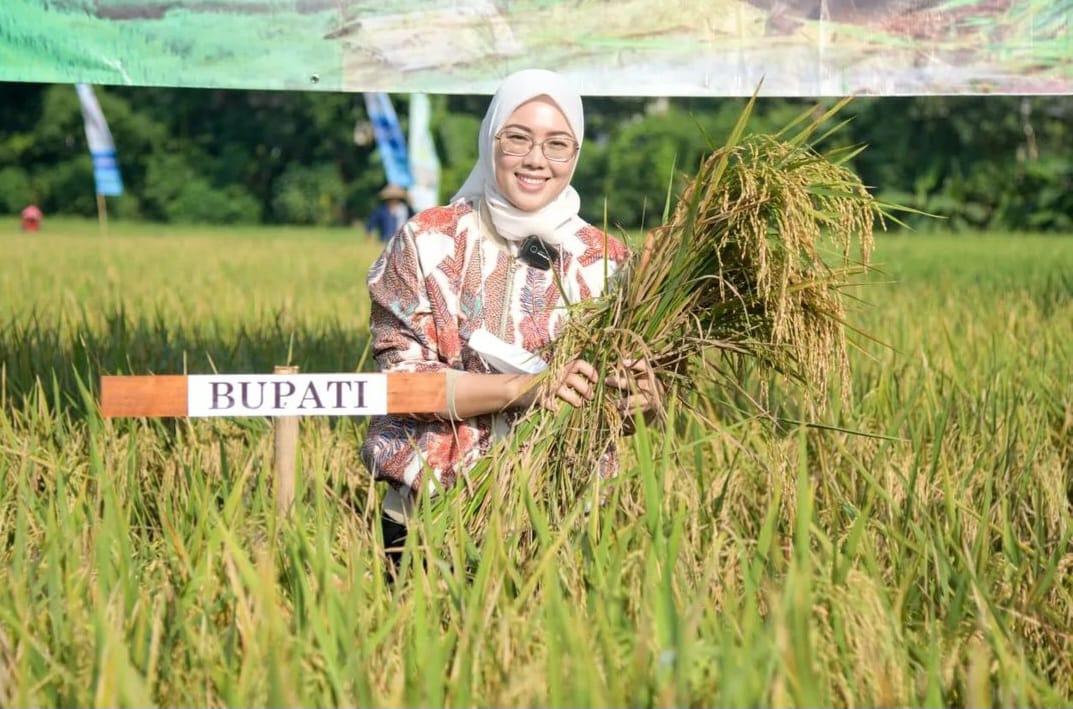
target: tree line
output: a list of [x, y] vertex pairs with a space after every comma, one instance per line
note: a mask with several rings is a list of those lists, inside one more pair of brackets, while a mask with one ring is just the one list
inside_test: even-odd
[[[96, 86], [96, 91], [116, 144], [126, 193], [107, 202], [111, 217], [167, 222], [352, 225], [367, 216], [385, 179], [376, 148], [354, 129], [366, 116], [361, 94]], [[914, 228], [1068, 231], [1073, 227], [1073, 97], [1049, 96], [856, 97], [838, 116], [849, 121], [830, 138], [840, 144], [864, 145], [852, 166], [881, 200], [943, 218], [939, 220], [909, 212], [899, 216]], [[589, 97], [586, 101], [586, 144], [574, 179], [588, 220], [631, 228], [658, 224], [668, 194], [731, 129], [745, 106], [745, 99]], [[95, 215], [96, 208], [91, 165], [77, 96], [72, 86], [0, 82], [0, 213], [15, 213], [34, 202], [48, 214]], [[488, 96], [436, 95], [432, 99], [432, 129], [442, 167], [440, 197], [445, 200], [459, 187], [476, 159], [476, 136]], [[833, 102], [786, 98], [762, 98], [754, 111], [750, 131], [769, 132], [783, 127], [803, 111]], [[395, 94], [392, 98], [405, 132], [408, 96]]]

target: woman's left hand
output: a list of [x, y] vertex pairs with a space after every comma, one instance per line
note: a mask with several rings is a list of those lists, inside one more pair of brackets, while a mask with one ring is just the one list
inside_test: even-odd
[[[639, 412], [645, 416], [646, 420], [660, 409], [663, 393], [662, 387], [646, 359], [624, 359], [616, 370], [605, 379], [607, 385], [619, 389], [623, 394], [619, 406], [622, 413], [628, 417]], [[626, 419], [632, 422], [632, 417]]]

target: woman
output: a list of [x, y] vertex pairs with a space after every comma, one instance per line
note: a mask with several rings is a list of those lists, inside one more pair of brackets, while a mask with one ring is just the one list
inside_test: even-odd
[[[523, 70], [506, 78], [494, 96], [480, 127], [477, 164], [450, 204], [419, 212], [391, 239], [369, 272], [368, 283], [372, 302], [371, 329], [376, 360], [382, 372], [448, 372], [447, 409], [432, 417], [384, 416], [373, 420], [361, 449], [362, 460], [376, 479], [389, 482], [383, 510], [383, 536], [388, 547], [400, 547], [413, 502], [421, 488], [434, 492], [430, 474], [446, 489], [467, 472], [532, 404], [584, 406], [590, 399], [599, 373], [585, 361], [573, 360], [555, 380], [535, 377], [550, 354], [545, 347], [563, 327], [568, 304], [601, 295], [607, 279], [628, 257], [625, 245], [579, 218], [580, 197], [570, 184], [584, 137], [583, 102], [562, 76], [546, 70]], [[608, 375], [609, 385], [638, 392], [627, 398], [631, 410], [652, 408], [645, 386]]]

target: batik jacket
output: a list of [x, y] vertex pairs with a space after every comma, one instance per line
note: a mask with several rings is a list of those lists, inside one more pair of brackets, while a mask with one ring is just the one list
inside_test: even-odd
[[[467, 344], [470, 334], [482, 326], [503, 340], [550, 359], [547, 346], [565, 323], [567, 302], [579, 302], [599, 295], [628, 254], [623, 242], [580, 220], [559, 247], [560, 255], [549, 271], [522, 264], [469, 200], [458, 200], [450, 205], [424, 210], [411, 219], [387, 244], [367, 276], [371, 302], [371, 332], [377, 365], [383, 372], [428, 372], [449, 369], [485, 373], [494, 371]], [[430, 471], [444, 488], [449, 487], [485, 454], [497, 436], [504, 434], [520, 413], [477, 416], [457, 422], [438, 417], [384, 416], [373, 418], [361, 448], [362, 461], [376, 479], [389, 481], [396, 490], [419, 490], [424, 479], [429, 490], [436, 488], [427, 476]]]

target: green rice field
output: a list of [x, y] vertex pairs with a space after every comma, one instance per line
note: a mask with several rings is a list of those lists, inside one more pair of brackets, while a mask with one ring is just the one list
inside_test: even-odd
[[[426, 518], [413, 530], [401, 579], [387, 584], [377, 524], [379, 495], [356, 459], [366, 420], [309, 418], [301, 421], [298, 499], [289, 517], [278, 517], [273, 492], [273, 425], [266, 419], [101, 419], [97, 407], [100, 374], [269, 372], [277, 364], [297, 364], [304, 373], [368, 370], [366, 270], [379, 249], [354, 231], [176, 227], [52, 220], [39, 235], [21, 234], [11, 217], [0, 244], [0, 706], [1070, 706], [1073, 689], [1073, 237], [878, 234], [873, 274], [853, 292], [851, 323], [865, 333], [852, 353], [851, 404], [834, 395], [825, 414], [809, 416], [789, 388], [773, 383], [778, 425], [751, 412], [730, 392], [696, 392], [697, 405], [716, 426], [674, 410], [665, 426], [625, 439], [627, 465], [607, 503], [572, 526], [546, 528], [538, 499], [528, 514], [540, 532], [535, 543], [515, 544], [514, 532], [492, 527], [484, 539], [471, 539], [451, 520]], [[747, 374], [744, 392], [761, 389]]]

